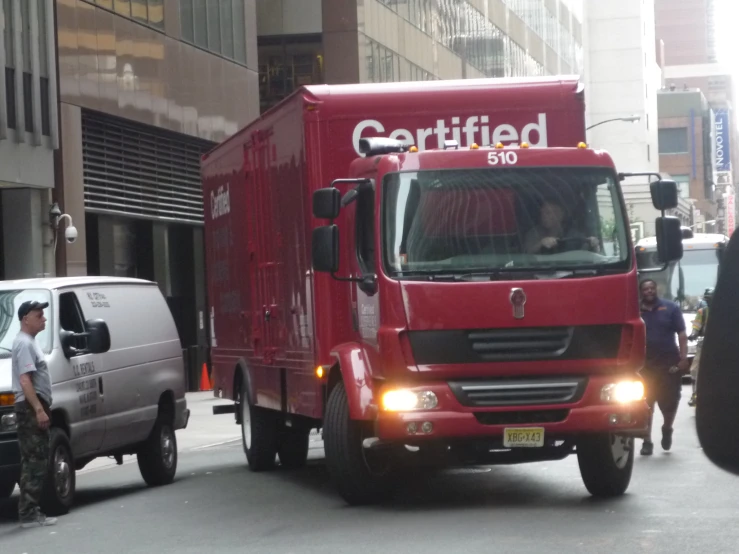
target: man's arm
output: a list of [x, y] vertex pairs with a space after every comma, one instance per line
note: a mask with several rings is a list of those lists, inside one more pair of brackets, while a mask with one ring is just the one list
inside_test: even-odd
[[21, 344], [17, 353], [17, 362], [20, 374], [19, 379], [26, 401], [33, 407], [39, 426], [43, 429], [48, 428], [49, 423], [49, 419], [40, 401], [33, 384], [31, 373], [37, 370], [35, 364], [29, 345], [25, 344]]

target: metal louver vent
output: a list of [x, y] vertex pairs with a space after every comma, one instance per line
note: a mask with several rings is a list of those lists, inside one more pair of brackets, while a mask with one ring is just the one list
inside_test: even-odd
[[124, 215], [152, 219], [201, 224], [204, 218], [200, 169], [200, 156], [216, 144], [209, 141], [147, 126], [104, 114], [83, 110], [82, 115], [83, 167], [85, 209], [91, 212]]

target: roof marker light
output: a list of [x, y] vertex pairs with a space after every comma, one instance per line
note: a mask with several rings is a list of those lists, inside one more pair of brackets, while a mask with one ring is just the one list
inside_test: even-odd
[[520, 146], [520, 148], [526, 149], [530, 147], [529, 143], [525, 142], [522, 142]]
[[587, 144], [585, 142], [581, 142], [578, 144], [578, 148], [581, 149], [587, 149]]
[[473, 143], [470, 147], [470, 149], [475, 150], [479, 149], [479, 145], [475, 143]]
[[497, 148], [495, 149], [503, 149], [504, 147], [503, 143], [502, 142], [498, 142], [495, 147]]
[[409, 150], [409, 152], [413, 153], [417, 153], [418, 152], [418, 148], [415, 146], [411, 146]]

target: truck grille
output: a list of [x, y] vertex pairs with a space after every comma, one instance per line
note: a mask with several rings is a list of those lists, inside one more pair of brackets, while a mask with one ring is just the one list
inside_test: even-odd
[[473, 351], [477, 353], [483, 361], [495, 361], [519, 359], [551, 358], [561, 355], [567, 348], [572, 337], [572, 328], [565, 327], [561, 328], [511, 329], [484, 331], [476, 331], [468, 333], [468, 340]]
[[569, 327], [540, 327], [489, 329], [411, 331], [408, 336], [416, 363], [421, 365], [551, 360], [613, 359], [618, 356], [622, 332], [622, 325], [592, 325]]
[[464, 406], [475, 407], [492, 407], [507, 406], [564, 404], [579, 401], [584, 391], [587, 379], [583, 377], [547, 379], [472, 381], [454, 381], [448, 383], [457, 400]]

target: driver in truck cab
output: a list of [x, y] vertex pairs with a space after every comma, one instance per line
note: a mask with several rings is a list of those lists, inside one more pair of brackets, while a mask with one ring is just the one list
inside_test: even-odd
[[[532, 254], [542, 254], [566, 250], [588, 249], [594, 251], [598, 250], [599, 242], [596, 237], [587, 237], [573, 225], [568, 227], [565, 223], [566, 210], [558, 201], [548, 200], [541, 205], [539, 213], [539, 223], [526, 234], [524, 241], [525, 252]], [[582, 239], [582, 246], [576, 241]]]

